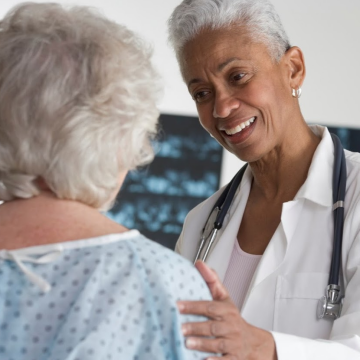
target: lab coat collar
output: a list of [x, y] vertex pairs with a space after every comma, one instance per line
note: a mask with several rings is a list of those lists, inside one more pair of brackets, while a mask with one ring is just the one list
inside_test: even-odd
[[327, 128], [318, 125], [314, 125], [309, 128], [318, 136], [322, 138], [313, 156], [312, 162], [308, 172], [307, 178], [305, 182], [299, 190], [294, 199], [295, 200], [302, 199], [306, 199], [323, 206], [332, 206], [332, 182], [333, 176], [334, 154], [334, 148], [331, 136]]

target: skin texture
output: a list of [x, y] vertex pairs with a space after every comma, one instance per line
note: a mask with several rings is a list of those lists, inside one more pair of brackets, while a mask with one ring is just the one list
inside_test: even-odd
[[[192, 40], [185, 44], [180, 57], [180, 65], [183, 78], [188, 87], [189, 92], [196, 104], [201, 125], [226, 149], [250, 165], [253, 176], [253, 181], [241, 224], [239, 224], [238, 241], [241, 248], [251, 254], [263, 254], [281, 220], [282, 203], [292, 200], [306, 179], [312, 158], [320, 139], [313, 134], [307, 125], [301, 113], [298, 100], [292, 96], [292, 89], [298, 89], [302, 84], [305, 77], [305, 66], [303, 54], [299, 48], [291, 47], [278, 62], [273, 61], [265, 44], [252, 42], [245, 27], [234, 26], [216, 30], [205, 29]], [[186, 336], [190, 336], [187, 345], [194, 341], [197, 350], [218, 352], [223, 354], [223, 359], [259, 359], [264, 360], [277, 358], [273, 337], [270, 333], [246, 323], [217, 277], [202, 263], [197, 267], [207, 281], [214, 298], [213, 302], [178, 303], [185, 306], [181, 311], [209, 316], [210, 321], [199, 324], [188, 324], [184, 327]], [[229, 136], [225, 132], [255, 117], [255, 122], [237, 134]], [[198, 336], [214, 336], [214, 339], [204, 339]]]
[[[40, 195], [29, 199], [19, 199], [6, 202], [0, 206], [0, 226], [1, 230], [0, 247], [2, 249], [12, 250], [27, 247], [95, 237], [128, 231], [125, 227], [114, 222], [102, 214], [96, 209], [77, 201], [59, 199], [50, 191], [43, 179], [39, 178], [36, 183], [40, 190]], [[126, 177], [126, 172], [119, 175], [119, 181], [118, 190]], [[114, 192], [108, 202], [112, 202], [116, 196], [117, 192]]]

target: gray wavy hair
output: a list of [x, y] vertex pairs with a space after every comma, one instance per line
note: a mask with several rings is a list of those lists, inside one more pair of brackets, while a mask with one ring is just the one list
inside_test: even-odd
[[169, 40], [175, 50], [177, 57], [179, 58], [181, 50], [186, 43], [191, 40], [202, 30], [208, 28], [213, 30], [227, 27], [232, 25], [245, 26], [248, 31], [253, 41], [263, 43], [268, 47], [270, 55], [274, 60], [279, 61], [282, 56], [290, 46], [289, 40], [282, 25], [279, 17], [272, 4], [267, 0], [184, 0], [180, 5], [176, 7], [171, 16], [168, 23], [169, 33]]
[[150, 62], [151, 52], [138, 36], [124, 27], [106, 19], [92, 9], [81, 7], [64, 8], [54, 3], [24, 3], [11, 10], [0, 23], [0, 200], [6, 201], [16, 198], [29, 198], [40, 194], [34, 180], [39, 177], [43, 178], [51, 190], [60, 198], [77, 200], [96, 208], [102, 208], [118, 185], [120, 173], [150, 162], [154, 156], [151, 141], [157, 130], [158, 111], [156, 105], [160, 90], [156, 74]]

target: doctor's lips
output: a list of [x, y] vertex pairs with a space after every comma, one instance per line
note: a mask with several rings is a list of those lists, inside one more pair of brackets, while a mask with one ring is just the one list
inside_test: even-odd
[[224, 129], [220, 131], [224, 132], [226, 135], [231, 136], [232, 136], [241, 132], [242, 130], [247, 128], [251, 126], [251, 125], [256, 119], [256, 117], [254, 116], [247, 120], [234, 127], [229, 129]]

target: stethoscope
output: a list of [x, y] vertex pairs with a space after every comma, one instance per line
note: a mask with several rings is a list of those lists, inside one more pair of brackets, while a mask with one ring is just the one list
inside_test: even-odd
[[[342, 243], [344, 219], [344, 203], [346, 187], [346, 166], [344, 150], [339, 139], [336, 135], [331, 134], [335, 150], [333, 174], [333, 201], [334, 223], [334, 238], [329, 280], [325, 291], [325, 295], [319, 301], [317, 311], [318, 319], [327, 318], [335, 320], [340, 317], [344, 295], [343, 296], [339, 282]], [[202, 231], [200, 242], [194, 263], [198, 260], [206, 261], [207, 258], [219, 231], [222, 228], [225, 217], [235, 196], [235, 194], [240, 184], [248, 164], [245, 164], [234, 177], [221, 194], [213, 207]]]

